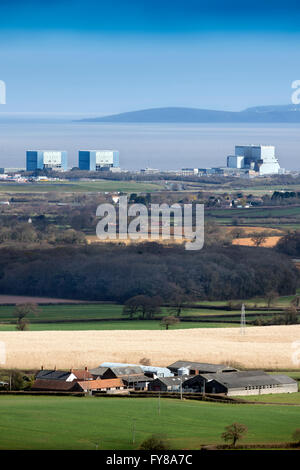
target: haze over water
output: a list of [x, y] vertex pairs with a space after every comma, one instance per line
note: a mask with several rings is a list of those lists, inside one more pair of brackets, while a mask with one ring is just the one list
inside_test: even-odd
[[163, 124], [159, 123], [147, 124], [126, 124], [59, 122], [12, 122], [0, 122], [0, 167], [25, 167], [25, 152], [29, 149], [67, 150], [69, 167], [78, 166], [78, 149], [115, 149], [120, 151], [120, 167], [128, 169], [139, 169], [147, 167], [162, 169], [179, 169], [183, 167], [190, 167], [194, 168], [220, 166], [226, 166], [226, 156], [234, 153], [234, 146], [238, 144], [270, 144], [276, 146], [276, 152], [281, 167], [292, 170], [300, 169], [300, 125], [294, 124], [273, 124], [267, 125], [246, 124]]

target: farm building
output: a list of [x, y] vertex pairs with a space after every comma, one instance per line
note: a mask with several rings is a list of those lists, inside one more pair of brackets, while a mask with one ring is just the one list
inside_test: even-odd
[[36, 374], [36, 379], [45, 380], [60, 380], [64, 381], [71, 382], [75, 380], [93, 380], [93, 375], [88, 371], [87, 367], [84, 369], [71, 369], [67, 373], [66, 371], [52, 370], [46, 370], [42, 369]]
[[120, 379], [106, 379], [100, 380], [102, 379], [98, 380], [86, 381], [81, 381], [77, 382], [77, 384], [76, 388], [80, 389], [85, 392], [92, 391], [112, 391], [121, 390], [125, 389], [123, 381]]
[[72, 392], [77, 390], [75, 390], [77, 383], [78, 382], [74, 381], [68, 381], [53, 379], [36, 379], [31, 389], [34, 391], [47, 391], [68, 392]]
[[86, 366], [85, 369], [71, 369], [71, 372], [76, 376], [76, 380], [79, 381], [93, 380], [94, 377], [88, 369]]
[[103, 377], [104, 373], [107, 371], [108, 367], [100, 367], [102, 366], [93, 369], [89, 369], [91, 370], [89, 371], [92, 375], [94, 379], [98, 379]]
[[205, 373], [230, 372], [237, 371], [237, 369], [227, 366], [223, 364], [214, 364], [195, 362], [188, 361], [184, 361], [180, 360], [168, 366], [169, 370], [176, 375], [196, 375]]
[[71, 382], [76, 379], [76, 377], [74, 373], [70, 371], [69, 372], [56, 370], [46, 370], [43, 369], [38, 372], [35, 379], [44, 380], [58, 380], [60, 381]]
[[183, 383], [183, 389], [187, 392], [217, 393], [224, 394], [228, 396], [241, 395], [255, 395], [262, 394], [285, 393], [292, 393], [298, 391], [298, 385], [296, 381], [287, 376], [279, 375], [273, 376], [260, 370], [256, 371], [247, 371], [225, 372], [196, 375]]
[[120, 379], [95, 380], [77, 381], [76, 380], [69, 382], [61, 380], [36, 379], [32, 387], [32, 391], [51, 391], [74, 392], [81, 391], [85, 392], [94, 391], [108, 391], [123, 390], [124, 386], [123, 381]]
[[177, 392], [181, 390], [182, 383], [183, 384], [187, 379], [188, 381], [189, 376], [177, 376], [175, 377], [162, 377], [154, 379], [153, 381], [149, 383], [148, 388], [149, 391], [155, 391], [168, 392], [166, 391]]
[[149, 385], [153, 380], [154, 379], [148, 377], [143, 374], [141, 375], [135, 375], [121, 376], [123, 382], [126, 387], [130, 389], [141, 390], [147, 390], [149, 386]]
[[143, 375], [143, 370], [138, 366], [131, 366], [125, 367], [121, 366], [123, 367], [107, 367], [107, 370], [103, 373], [102, 378], [113, 378], [125, 376], [142, 375]]
[[152, 378], [146, 376], [143, 372], [142, 368], [139, 366], [123, 366], [121, 367], [107, 367], [101, 377], [103, 379], [107, 379], [118, 378], [122, 379], [124, 383], [127, 388], [142, 390], [147, 389], [148, 385]]
[[143, 370], [143, 373], [149, 377], [155, 378], [160, 377], [170, 377], [174, 375], [167, 367], [162, 367], [149, 365], [135, 364], [117, 363], [113, 363], [105, 362], [100, 365], [99, 369], [103, 368], [128, 367], [138, 367]]

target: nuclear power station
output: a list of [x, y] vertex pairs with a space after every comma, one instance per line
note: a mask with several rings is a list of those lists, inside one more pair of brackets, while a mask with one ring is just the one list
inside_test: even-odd
[[251, 171], [260, 175], [271, 175], [280, 173], [280, 166], [275, 155], [275, 147], [271, 145], [240, 145], [235, 147], [235, 155], [229, 155], [227, 158], [227, 168], [239, 170]]

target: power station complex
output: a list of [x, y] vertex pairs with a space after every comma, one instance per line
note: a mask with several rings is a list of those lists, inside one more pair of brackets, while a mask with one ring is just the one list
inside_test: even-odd
[[277, 159], [275, 155], [275, 147], [270, 145], [249, 145], [245, 146], [235, 146], [235, 155], [231, 155], [227, 157], [227, 168], [237, 169], [239, 170], [252, 171], [261, 175], [278, 174], [280, 171], [280, 166]]
[[[275, 155], [275, 147], [272, 145], [237, 145], [235, 148], [235, 154], [227, 157], [227, 167], [199, 168], [183, 168], [179, 173], [184, 176], [208, 176], [212, 175], [227, 176], [250, 177], [273, 175], [284, 173], [284, 169], [281, 169], [277, 158]], [[119, 164], [119, 151], [115, 150], [79, 150], [78, 155], [78, 166], [79, 170], [90, 171], [120, 171]], [[26, 170], [28, 171], [52, 169], [58, 171], [68, 171], [67, 151], [39, 150], [31, 150], [26, 152]], [[149, 172], [149, 169], [140, 171]], [[159, 173], [159, 170], [154, 171]]]
[[[68, 167], [67, 151], [34, 150], [26, 151], [26, 170], [29, 171], [50, 169], [58, 171], [67, 171]], [[119, 168], [119, 152], [115, 150], [81, 150], [78, 155], [78, 166], [80, 170], [95, 171], [108, 171], [114, 168]]]
[[239, 145], [235, 147], [235, 154], [227, 157], [227, 167], [197, 168], [183, 168], [180, 173], [184, 176], [235, 176], [249, 178], [260, 176], [265, 176], [278, 174], [282, 174], [286, 171], [280, 167], [278, 160], [275, 155], [275, 147], [271, 145]]

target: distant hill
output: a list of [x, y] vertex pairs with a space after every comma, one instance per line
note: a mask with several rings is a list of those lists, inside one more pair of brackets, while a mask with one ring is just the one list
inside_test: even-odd
[[83, 119], [79, 122], [90, 122], [131, 123], [300, 123], [300, 105], [275, 105], [273, 106], [261, 106], [249, 108], [239, 112], [235, 112], [203, 109], [178, 107], [171, 107], [147, 109], [100, 117]]

